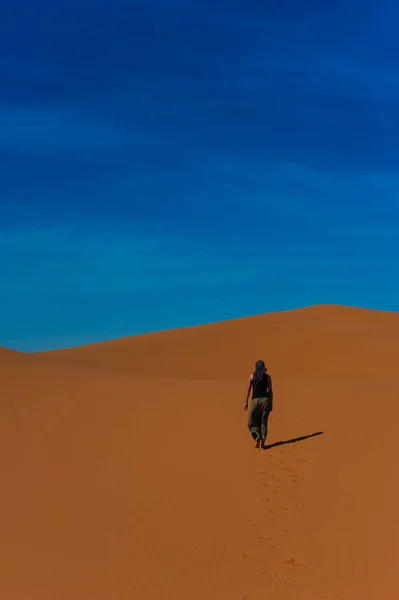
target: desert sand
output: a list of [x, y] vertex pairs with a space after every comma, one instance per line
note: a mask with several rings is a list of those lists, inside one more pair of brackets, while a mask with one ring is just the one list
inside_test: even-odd
[[[138, 336], [70, 349], [30, 355], [0, 348], [0, 369], [3, 386], [0, 427], [2, 489], [1, 493], [0, 598], [11, 600], [398, 600], [399, 572], [396, 566], [399, 546], [399, 486], [396, 463], [399, 452], [399, 314], [332, 306], [319, 306], [197, 327]], [[247, 377], [257, 359], [264, 359], [274, 380], [275, 398], [267, 450], [255, 450], [248, 432], [243, 407]]]

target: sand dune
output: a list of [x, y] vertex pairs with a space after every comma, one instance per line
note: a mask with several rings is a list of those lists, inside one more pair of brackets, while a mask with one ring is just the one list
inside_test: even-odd
[[154, 375], [154, 370], [162, 377], [179, 377], [213, 380], [240, 380], [246, 376], [253, 356], [265, 356], [270, 370], [279, 379], [340, 377], [385, 376], [396, 373], [396, 366], [399, 349], [399, 314], [336, 306], [318, 306], [309, 308], [264, 315], [207, 325], [113, 340], [109, 342], [41, 354], [49, 359], [116, 372]]
[[[399, 447], [399, 379], [395, 361], [399, 338], [399, 315], [338, 307], [317, 307], [150, 335], [32, 356], [0, 349], [0, 371], [3, 383], [2, 413], [0, 422], [2, 493], [0, 497], [1, 519], [0, 597], [9, 600], [137, 600], [240, 600], [244, 598], [259, 600], [396, 600], [399, 580], [395, 562], [399, 545], [397, 458]], [[276, 395], [268, 451], [255, 451], [246, 429], [243, 396], [247, 372], [258, 357], [264, 357], [275, 380]]]
[[7, 365], [19, 363], [22, 360], [26, 360], [26, 355], [20, 352], [6, 348], [0, 346], [0, 363], [3, 371]]

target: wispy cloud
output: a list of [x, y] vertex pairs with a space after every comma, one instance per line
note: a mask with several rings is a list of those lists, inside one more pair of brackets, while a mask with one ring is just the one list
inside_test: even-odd
[[0, 250], [7, 258], [0, 268], [3, 283], [9, 296], [44, 294], [48, 297], [63, 295], [76, 297], [91, 294], [161, 291], [185, 288], [193, 292], [196, 288], [224, 284], [250, 284], [264, 273], [269, 283], [303, 278], [304, 271], [311, 276], [315, 284], [322, 278], [333, 278], [349, 272], [353, 278], [366, 271], [370, 273], [379, 269], [396, 269], [399, 265], [399, 256], [361, 256], [349, 253], [345, 256], [332, 255], [318, 257], [294, 246], [288, 247], [285, 254], [268, 253], [266, 248], [262, 254], [255, 252], [241, 255], [235, 252], [230, 240], [228, 247], [219, 246], [216, 239], [206, 241], [199, 238], [161, 234], [154, 236], [138, 231], [125, 232], [117, 231], [112, 232], [86, 231], [70, 227], [58, 227], [47, 229], [32, 228], [14, 229], [0, 233]]
[[117, 293], [148, 291], [159, 291], [184, 286], [195, 287], [233, 281], [248, 281], [251, 274], [243, 260], [217, 257], [206, 248], [206, 244], [194, 244], [187, 238], [162, 235], [150, 236], [133, 231], [128, 234], [119, 232], [90, 232], [68, 227], [59, 227], [52, 229], [27, 228], [20, 230], [16, 229], [0, 234], [0, 249], [9, 258], [0, 270], [9, 295], [34, 294], [38, 292], [47, 296], [81, 296], [87, 294]]
[[[61, 154], [78, 150], [79, 153], [91, 151], [91, 153], [102, 150], [109, 150], [126, 142], [130, 138], [122, 129], [99, 121], [92, 120], [89, 114], [66, 108], [48, 109], [37, 107], [0, 105], [0, 128], [2, 133], [1, 142], [2, 151], [12, 148], [32, 151], [36, 154], [40, 152], [56, 152], [58, 156]], [[145, 139], [148, 144], [148, 136]]]

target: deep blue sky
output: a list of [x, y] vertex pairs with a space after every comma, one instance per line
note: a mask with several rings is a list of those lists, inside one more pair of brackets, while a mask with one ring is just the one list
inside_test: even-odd
[[189, 0], [95, 0], [5, 0], [0, 23], [0, 344], [27, 350], [61, 347], [148, 331], [318, 303], [339, 303], [396, 310], [399, 306], [399, 46], [397, 1], [337, 0], [326, 5], [316, 0]]

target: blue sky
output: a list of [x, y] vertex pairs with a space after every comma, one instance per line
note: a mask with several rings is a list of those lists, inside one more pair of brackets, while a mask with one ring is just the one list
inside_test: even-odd
[[399, 39], [397, 32], [399, 9], [393, 0], [382, 3], [338, 0], [325, 7], [314, 0], [246, 0], [179, 1], [75, 0], [6, 0], [0, 24], [0, 344], [23, 350], [42, 350], [150, 331], [318, 303], [335, 303], [398, 310], [399, 274]]

